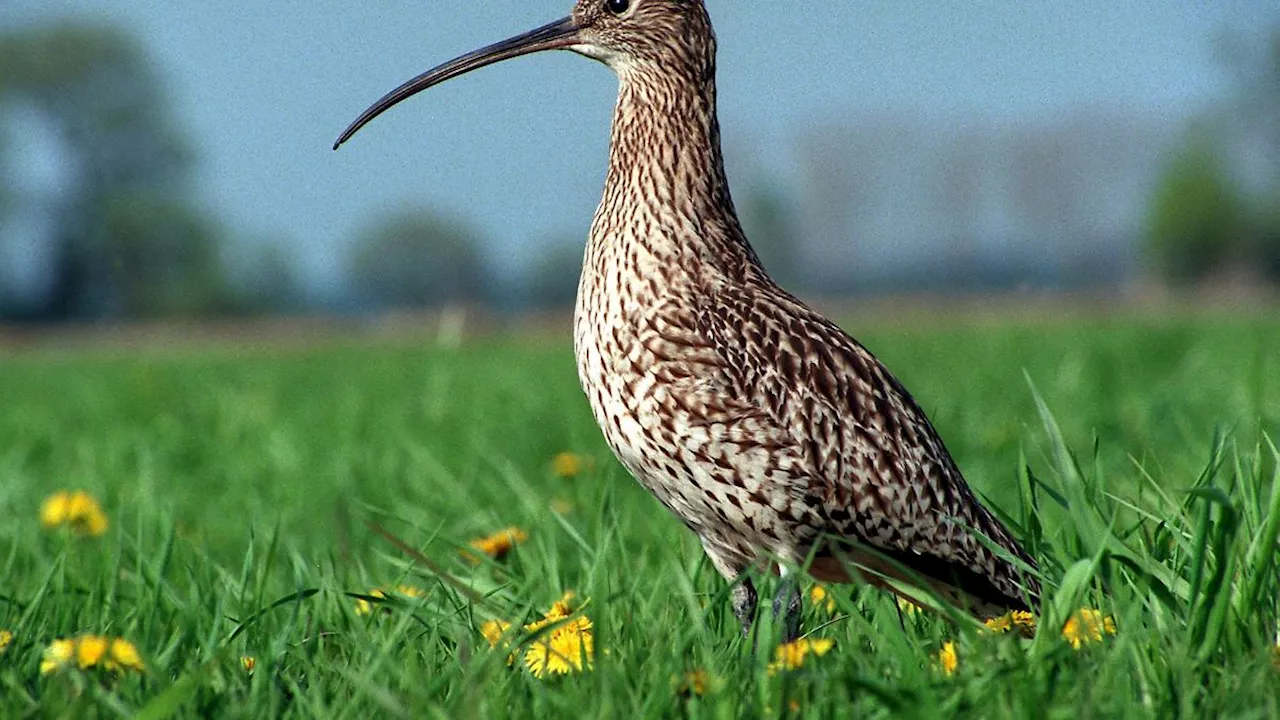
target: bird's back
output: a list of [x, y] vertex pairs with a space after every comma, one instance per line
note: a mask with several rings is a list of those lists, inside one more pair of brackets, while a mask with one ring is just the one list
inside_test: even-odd
[[767, 281], [747, 284], [722, 294], [714, 319], [708, 318], [708, 332], [736, 382], [727, 391], [749, 398], [748, 403], [766, 413], [803, 459], [812, 501], [817, 500], [822, 533], [836, 542], [818, 549], [811, 572], [832, 580], [843, 579], [849, 561], [891, 577], [903, 578], [899, 565], [924, 578], [954, 601], [968, 604], [985, 614], [1000, 608], [1025, 609], [1025, 589], [1035, 590], [1035, 584], [989, 545], [1033, 568], [1034, 563], [998, 519], [977, 500], [929, 419], [905, 388], [873, 354], [831, 322]]

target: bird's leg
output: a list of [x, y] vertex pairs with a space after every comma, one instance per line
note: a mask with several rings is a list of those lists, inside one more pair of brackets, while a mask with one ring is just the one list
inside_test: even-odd
[[745, 562], [741, 564], [731, 559], [721, 552], [719, 545], [712, 535], [702, 535], [700, 538], [705, 552], [715, 568], [731, 585], [731, 598], [734, 615], [741, 624], [744, 637], [749, 637], [756, 613], [758, 597], [754, 585], [746, 572], [748, 568]]
[[757, 604], [757, 594], [750, 578], [743, 577], [739, 583], [733, 586], [731, 593], [733, 611], [736, 617], [741, 624], [744, 637], [749, 636], [754, 620]]
[[784, 574], [779, 583], [773, 602], [772, 612], [776, 623], [781, 618], [782, 626], [782, 643], [788, 643], [795, 641], [799, 636], [802, 607], [802, 599], [795, 578], [789, 574]]

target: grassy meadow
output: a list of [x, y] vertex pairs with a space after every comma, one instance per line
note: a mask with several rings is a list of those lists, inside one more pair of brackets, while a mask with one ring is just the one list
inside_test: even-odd
[[[937, 425], [970, 482], [1003, 511], [1041, 562], [1047, 594], [1034, 637], [991, 632], [975, 624], [901, 607], [888, 595], [864, 588], [828, 587], [833, 604], [808, 602], [803, 627], [818, 644], [791, 669], [777, 667], [767, 619], [756, 651], [740, 637], [723, 582], [703, 558], [697, 541], [622, 471], [605, 447], [578, 388], [569, 342], [483, 338], [456, 348], [351, 341], [309, 348], [25, 351], [0, 358], [0, 629], [11, 635], [0, 656], [0, 717], [667, 717], [958, 715], [987, 717], [1280, 716], [1277, 439], [1280, 429], [1280, 316], [1219, 316], [1193, 317], [850, 328], [902, 378]], [[45, 503], [61, 491], [85, 490], [101, 510], [105, 528], [71, 523], [76, 510]], [[55, 644], [88, 635], [122, 639], [138, 652], [139, 671], [88, 644]], [[499, 559], [483, 555], [468, 543], [509, 528], [521, 542]], [[571, 658], [545, 651], [563, 637], [576, 638]], [[1098, 611], [1098, 625], [1081, 628], [1080, 608]], [[552, 608], [570, 590], [567, 615]]]

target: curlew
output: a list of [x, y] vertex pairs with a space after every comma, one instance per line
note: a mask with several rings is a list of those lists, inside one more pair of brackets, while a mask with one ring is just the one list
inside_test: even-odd
[[861, 344], [775, 283], [764, 270], [739, 224], [726, 181], [716, 109], [715, 36], [702, 0], [578, 0], [569, 17], [449, 61], [406, 82], [369, 107], [339, 136], [335, 149], [381, 112], [431, 86], [499, 61], [543, 50], [567, 49], [609, 65], [619, 79], [604, 193], [590, 229], [575, 308], [574, 341], [579, 379], [604, 437], [623, 466], [696, 535], [715, 569], [731, 583], [732, 606], [745, 634], [751, 631], [758, 601], [748, 570], [775, 566], [784, 576], [772, 605], [787, 641], [798, 636], [801, 600], [793, 579], [797, 567], [826, 582], [862, 580], [903, 593], [903, 583], [928, 591], [980, 618], [1027, 607], [1039, 595], [1032, 560], [995, 516], [977, 500], [928, 418], [901, 383]]

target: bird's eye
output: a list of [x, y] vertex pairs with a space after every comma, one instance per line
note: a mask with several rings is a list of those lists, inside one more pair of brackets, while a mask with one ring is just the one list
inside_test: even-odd
[[607, 10], [614, 15], [622, 15], [630, 8], [630, 0], [606, 0], [605, 5]]

